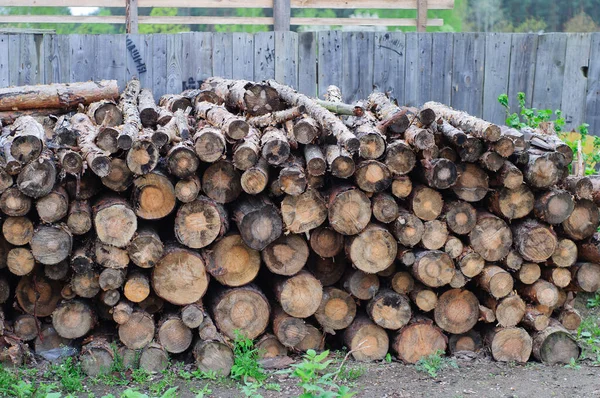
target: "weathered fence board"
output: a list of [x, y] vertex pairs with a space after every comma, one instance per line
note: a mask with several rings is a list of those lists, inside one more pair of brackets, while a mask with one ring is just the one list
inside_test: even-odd
[[486, 36], [486, 49], [485, 56], [486, 64], [484, 80], [483, 107], [483, 117], [489, 120], [502, 120], [505, 114], [504, 110], [498, 105], [497, 98], [499, 94], [508, 92], [508, 84], [510, 63], [511, 41], [511, 37], [503, 34], [492, 33]]
[[400, 103], [405, 103], [405, 99], [404, 95], [405, 89], [405, 69], [406, 47], [405, 34], [400, 32], [391, 32], [387, 33], [376, 33], [375, 37], [374, 60], [374, 73], [373, 84], [375, 89], [384, 92], [388, 93]]
[[578, 127], [572, 122], [584, 120], [587, 80], [584, 71], [588, 64], [590, 57], [591, 36], [586, 34], [577, 33], [568, 35], [567, 43], [564, 78], [562, 92], [561, 109], [566, 116], [566, 127], [569, 129]]
[[504, 122], [504, 111], [497, 101], [498, 95], [508, 92], [512, 111], [517, 111], [517, 92], [525, 92], [528, 106], [563, 110], [569, 129], [587, 121], [592, 133], [600, 134], [600, 44], [599, 33], [567, 34], [443, 33], [359, 32], [322, 31], [318, 32], [196, 33], [141, 35], [83, 35], [15, 34], [0, 35], [0, 86], [77, 81], [106, 78], [116, 78], [121, 88], [129, 78], [137, 76], [145, 87], [152, 88], [157, 99], [163, 94], [198, 87], [202, 80], [211, 75], [260, 81], [275, 78], [309, 95], [322, 97], [330, 84], [341, 87], [345, 101], [364, 99], [373, 89], [386, 92], [401, 104], [419, 105], [428, 100], [440, 101], [499, 123]]

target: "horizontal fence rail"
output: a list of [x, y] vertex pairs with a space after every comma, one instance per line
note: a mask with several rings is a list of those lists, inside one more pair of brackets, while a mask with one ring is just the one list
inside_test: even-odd
[[600, 134], [600, 33], [569, 34], [555, 33], [550, 34], [351, 32], [327, 31], [323, 32], [200, 33], [137, 35], [88, 35], [10, 34], [0, 35], [0, 86], [81, 81], [93, 79], [118, 79], [121, 89], [129, 78], [138, 75], [144, 87], [152, 88], [156, 96], [198, 86], [203, 79], [213, 75], [252, 80], [276, 79], [312, 96], [321, 96], [330, 84], [340, 86], [346, 102], [363, 99], [373, 90], [386, 91], [402, 104], [419, 105], [429, 100], [440, 101], [501, 124], [505, 117], [504, 109], [496, 102], [499, 94], [508, 93], [514, 108], [518, 91], [526, 92], [527, 105], [542, 109], [562, 109], [570, 128], [587, 121], [592, 133]]
[[[31, 24], [46, 23], [60, 24], [67, 23], [126, 24], [126, 33], [137, 33], [137, 24], [210, 24], [274, 25], [276, 31], [290, 31], [290, 25], [311, 25], [334, 26], [340, 25], [361, 26], [390, 26], [417, 27], [417, 31], [425, 31], [427, 26], [443, 26], [443, 20], [438, 18], [427, 19], [427, 9], [453, 9], [455, 0], [369, 0], [368, 4], [361, 0], [210, 0], [204, 1], [188, 0], [54, 0], [0, 0], [0, 7], [24, 6], [29, 7], [43, 6], [48, 7], [126, 7], [126, 16], [101, 16], [25, 15], [0, 15], [0, 23], [27, 23]], [[273, 8], [273, 17], [252, 17], [242, 18], [238, 17], [174, 16], [138, 16], [138, 7], [216, 8]], [[358, 9], [368, 5], [368, 8], [417, 10], [417, 18], [290, 18], [292, 8]]]

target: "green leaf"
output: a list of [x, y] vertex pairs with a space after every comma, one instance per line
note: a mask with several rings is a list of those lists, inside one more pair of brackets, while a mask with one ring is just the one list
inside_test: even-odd
[[320, 362], [327, 358], [329, 354], [329, 350], [325, 350], [320, 354], [317, 356], [316, 356], [315, 360], [316, 362]]

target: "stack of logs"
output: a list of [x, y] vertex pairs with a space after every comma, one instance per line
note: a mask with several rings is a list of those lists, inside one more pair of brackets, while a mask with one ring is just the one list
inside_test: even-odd
[[119, 97], [115, 81], [0, 89], [0, 115], [5, 121], [0, 138], [0, 209], [3, 215], [0, 243], [0, 302], [4, 303], [1, 360], [19, 362], [31, 351], [51, 360], [79, 349], [85, 371], [92, 376], [108, 370], [115, 354], [114, 341], [127, 364], [155, 372], [165, 367], [168, 355], [193, 355], [199, 368], [228, 373], [233, 361], [231, 342], [239, 334], [255, 340], [265, 358], [325, 347], [346, 345], [356, 360], [381, 360], [389, 351], [408, 364], [434, 352], [489, 349], [495, 360], [526, 362], [531, 357], [546, 363], [567, 363], [581, 352], [571, 334], [582, 320], [572, 305], [576, 291], [595, 292], [600, 286], [600, 241], [594, 235], [599, 223], [600, 179], [568, 175], [573, 152], [545, 127], [520, 131], [498, 126], [433, 101], [418, 109], [398, 106], [383, 93], [374, 93], [361, 104], [342, 104], [339, 89], [330, 87], [324, 100], [311, 99], [273, 81], [259, 83], [210, 77], [197, 89], [156, 99], [132, 79]]

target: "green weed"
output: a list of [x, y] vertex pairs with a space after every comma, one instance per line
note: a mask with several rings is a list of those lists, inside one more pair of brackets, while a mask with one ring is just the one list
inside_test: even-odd
[[208, 384], [207, 384], [201, 389], [195, 388], [191, 388], [190, 391], [195, 394], [195, 398], [204, 398], [209, 396], [212, 394], [212, 390], [210, 389]]
[[242, 335], [239, 331], [235, 331], [235, 337], [233, 350], [234, 352], [234, 363], [231, 370], [231, 378], [235, 380], [242, 381], [251, 380], [249, 381], [261, 383], [268, 377], [258, 361], [260, 358], [258, 350], [254, 346], [254, 342], [250, 339]]
[[176, 395], [172, 395], [166, 396], [165, 394], [169, 391], [171, 391], [174, 384], [176, 377], [176, 373], [170, 368], [168, 368], [162, 372], [162, 377], [159, 381], [154, 383], [150, 385], [149, 389], [153, 396], [159, 396], [163, 393], [162, 397], [167, 398]]
[[596, 292], [594, 296], [590, 298], [587, 299], [586, 307], [589, 308], [595, 308], [600, 306], [600, 291], [598, 292]]
[[131, 377], [134, 382], [138, 384], [142, 385], [149, 381], [150, 377], [150, 375], [146, 370], [141, 368], [137, 368], [132, 371]]
[[354, 381], [358, 379], [365, 374], [366, 370], [366, 366], [349, 367], [345, 365], [342, 365], [339, 371], [338, 379], [345, 381]]
[[576, 359], [575, 358], [571, 358], [570, 363], [563, 366], [566, 368], [577, 370], [581, 368], [582, 367], [578, 364]]
[[390, 363], [392, 362], [392, 357], [390, 353], [387, 353], [385, 357], [385, 362]]
[[[565, 120], [560, 110], [553, 111], [549, 109], [540, 110], [535, 108], [526, 108], [526, 98], [525, 93], [519, 92], [517, 96], [520, 112], [518, 113], [510, 113], [509, 99], [507, 94], [502, 94], [498, 97], [498, 101], [505, 109], [506, 115], [507, 117], [505, 122], [509, 126], [517, 129], [521, 129], [525, 127], [537, 128], [541, 123], [553, 121], [556, 132], [561, 132], [565, 124]], [[554, 115], [554, 121], [552, 119]]]
[[344, 398], [348, 398], [353, 396], [357, 393], [351, 391], [345, 386], [336, 384], [336, 380], [340, 373], [341, 368], [335, 371], [328, 372], [328, 367], [332, 364], [332, 359], [327, 359], [330, 354], [328, 350], [318, 354], [313, 350], [308, 350], [303, 357], [303, 362], [291, 365], [290, 369], [285, 370], [278, 372], [281, 374], [287, 374], [294, 378], [299, 379], [298, 386], [302, 388], [303, 392], [299, 397], [302, 398], [323, 398], [327, 397]]
[[591, 358], [594, 365], [600, 365], [600, 326], [597, 318], [591, 316], [584, 319], [580, 325], [577, 332], [577, 340], [582, 348], [582, 358]]
[[450, 359], [443, 356], [445, 352], [439, 350], [434, 353], [420, 359], [415, 365], [415, 367], [418, 371], [426, 373], [432, 378], [436, 378], [440, 370], [448, 367], [459, 368], [455, 361]]
[[60, 365], [52, 365], [51, 370], [57, 378], [58, 377], [62, 389], [69, 393], [81, 392], [84, 390], [83, 383], [84, 374], [79, 363], [71, 357], [67, 357]]

